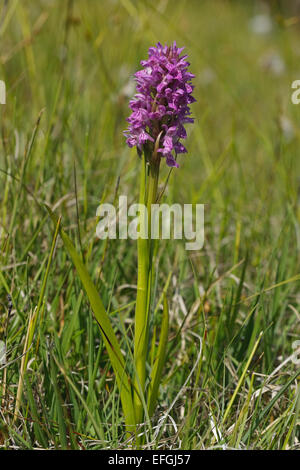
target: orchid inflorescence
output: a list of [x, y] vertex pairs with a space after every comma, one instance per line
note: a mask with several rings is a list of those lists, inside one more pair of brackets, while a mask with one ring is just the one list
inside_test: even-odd
[[132, 113], [128, 119], [129, 127], [124, 133], [127, 138], [127, 144], [131, 147], [136, 146], [140, 154], [147, 149], [147, 154], [151, 155], [157, 145], [157, 153], [166, 158], [166, 162], [169, 167], [179, 167], [176, 158], [177, 154], [188, 152], [179, 139], [185, 139], [187, 135], [183, 124], [195, 122], [190, 113], [189, 104], [193, 103], [195, 99], [192, 94], [194, 88], [190, 81], [195, 76], [188, 71], [189, 63], [186, 55], [180, 56], [184, 48], [178, 48], [175, 41], [172, 46], [163, 46], [159, 43], [154, 47], [149, 48], [148, 59], [141, 61], [143, 69], [135, 73], [137, 93], [129, 103]]

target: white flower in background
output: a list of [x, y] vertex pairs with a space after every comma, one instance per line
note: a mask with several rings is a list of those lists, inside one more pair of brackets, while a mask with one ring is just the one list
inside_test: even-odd
[[279, 118], [279, 125], [283, 135], [285, 139], [289, 142], [294, 138], [295, 134], [295, 132], [293, 124], [290, 119], [286, 116], [285, 115], [281, 115]]
[[134, 94], [135, 88], [136, 85], [134, 80], [132, 79], [130, 79], [123, 87], [121, 91], [122, 95], [129, 98], [130, 97]]
[[1, 80], [0, 81], [0, 104], [6, 104], [6, 89], [5, 82]]
[[273, 27], [272, 19], [271, 19], [270, 15], [266, 14], [258, 14], [250, 19], [249, 23], [249, 27], [251, 31], [255, 34], [262, 35], [269, 34], [271, 31]]
[[6, 358], [6, 347], [4, 342], [2, 341], [0, 341], [0, 365], [5, 365], [7, 361]]
[[205, 67], [201, 72], [198, 79], [201, 84], [205, 86], [208, 85], [213, 82], [216, 78], [216, 74], [212, 68], [208, 67]]
[[[132, 72], [130, 68], [127, 64], [124, 64], [120, 67], [119, 72], [119, 76], [121, 80], [124, 84], [122, 88], [121, 89], [121, 95], [127, 98], [130, 98], [134, 93], [136, 84], [133, 75], [132, 77]], [[128, 80], [128, 76], [130, 77]]]

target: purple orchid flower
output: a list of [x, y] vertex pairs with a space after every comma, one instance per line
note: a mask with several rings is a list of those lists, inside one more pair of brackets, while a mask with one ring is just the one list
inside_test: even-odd
[[189, 63], [186, 55], [180, 56], [184, 48], [178, 48], [175, 41], [171, 47], [163, 46], [159, 43], [154, 47], [149, 48], [148, 59], [141, 61], [143, 69], [135, 73], [137, 93], [130, 102], [129, 106], [132, 111], [131, 115], [127, 120], [129, 124], [128, 128], [124, 133], [129, 148], [136, 146], [139, 152], [147, 149], [153, 152], [156, 141], [157, 142], [159, 155], [166, 158], [166, 162], [169, 167], [178, 167], [176, 160], [177, 154], [186, 153], [186, 149], [180, 140], [187, 137], [184, 124], [194, 122], [189, 107], [195, 100], [192, 94], [194, 88], [190, 81], [195, 76], [188, 71]]

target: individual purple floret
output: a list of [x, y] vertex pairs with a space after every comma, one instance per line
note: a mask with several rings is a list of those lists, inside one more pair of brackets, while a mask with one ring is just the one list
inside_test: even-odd
[[188, 152], [179, 140], [187, 137], [184, 124], [194, 122], [190, 112], [189, 104], [195, 101], [192, 95], [193, 87], [190, 80], [195, 76], [187, 70], [190, 64], [186, 61], [187, 55], [180, 56], [184, 48], [178, 48], [175, 41], [171, 47], [163, 46], [159, 43], [154, 47], [149, 48], [148, 59], [140, 62], [143, 68], [135, 74], [137, 92], [129, 105], [132, 111], [131, 115], [127, 120], [129, 124], [128, 128], [124, 133], [127, 144], [131, 147], [136, 146], [140, 152], [146, 149], [152, 151], [159, 136], [159, 146], [158, 151], [166, 160], [167, 165], [171, 167], [179, 167], [175, 158], [177, 154]]

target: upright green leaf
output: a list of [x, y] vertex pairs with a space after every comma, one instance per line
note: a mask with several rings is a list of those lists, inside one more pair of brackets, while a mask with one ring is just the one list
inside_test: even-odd
[[[116, 375], [117, 382], [120, 392], [122, 405], [126, 424], [131, 426], [135, 424], [134, 410], [132, 402], [131, 385], [130, 378], [126, 373], [125, 366], [125, 362], [121, 352], [120, 347], [110, 321], [98, 292], [88, 272], [70, 239], [60, 226], [59, 233], [70, 256], [80, 278], [88, 298], [98, 324], [106, 347], [109, 355], [112, 366]], [[46, 204], [46, 207], [55, 225], [57, 225], [57, 218], [50, 208]]]

